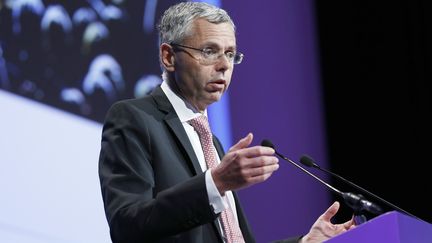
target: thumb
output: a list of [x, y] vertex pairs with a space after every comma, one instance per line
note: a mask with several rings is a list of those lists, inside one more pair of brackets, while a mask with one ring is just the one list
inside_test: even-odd
[[337, 202], [335, 202], [323, 213], [322, 218], [326, 221], [330, 221], [331, 218], [336, 214], [339, 209], [340, 205], [339, 202], [335, 201]]
[[235, 151], [240, 149], [248, 147], [251, 143], [253, 139], [253, 135], [252, 133], [248, 133], [245, 137], [241, 139], [234, 145], [229, 149], [229, 152]]

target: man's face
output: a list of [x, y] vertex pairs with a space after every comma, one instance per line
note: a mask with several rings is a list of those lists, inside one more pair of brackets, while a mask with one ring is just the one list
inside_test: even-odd
[[[174, 79], [181, 95], [192, 105], [201, 112], [208, 107], [207, 106], [220, 99], [222, 95], [227, 89], [230, 83], [233, 70], [233, 63], [228, 60], [225, 55], [221, 55], [218, 59], [212, 62], [204, 61], [199, 50], [188, 49], [179, 47], [180, 51], [176, 51], [174, 57]], [[228, 23], [213, 24], [203, 19], [199, 19], [194, 22], [191, 31], [192, 35], [188, 37], [180, 44], [199, 49], [210, 48], [220, 53], [224, 53], [232, 51], [236, 51], [236, 41], [233, 27]]]

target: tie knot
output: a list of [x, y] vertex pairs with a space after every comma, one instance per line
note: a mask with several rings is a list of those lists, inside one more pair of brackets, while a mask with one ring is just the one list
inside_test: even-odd
[[192, 125], [199, 135], [200, 133], [201, 137], [202, 135], [207, 134], [207, 135], [211, 134], [211, 131], [207, 117], [203, 115], [201, 115], [188, 121], [189, 124]]

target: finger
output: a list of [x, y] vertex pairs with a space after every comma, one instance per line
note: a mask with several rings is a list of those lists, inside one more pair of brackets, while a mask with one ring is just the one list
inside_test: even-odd
[[250, 145], [253, 139], [253, 135], [252, 133], [248, 133], [245, 137], [241, 139], [234, 145], [230, 148], [228, 152], [235, 151], [240, 149], [245, 148]]
[[324, 213], [322, 216], [322, 218], [326, 221], [330, 221], [332, 217], [336, 214], [339, 209], [340, 205], [339, 202], [335, 201]]
[[253, 147], [245, 148], [241, 150], [239, 150], [240, 156], [243, 156], [249, 158], [253, 158], [261, 156], [275, 155], [275, 151], [273, 148], [262, 146], [255, 146]]
[[271, 173], [266, 173], [258, 176], [250, 177], [249, 176], [248, 183], [250, 185], [262, 182], [266, 180], [271, 176], [273, 172], [269, 172]]
[[344, 228], [347, 229], [351, 229], [354, 225], [355, 227], [355, 224], [354, 215], [350, 220], [344, 223], [343, 224]]
[[272, 165], [261, 166], [263, 167], [254, 168], [250, 169], [246, 172], [247, 176], [252, 177], [257, 177], [262, 176], [268, 174], [270, 174], [277, 170], [279, 168], [279, 164], [270, 164]]
[[258, 156], [260, 157], [248, 158], [244, 158], [240, 163], [242, 168], [246, 169], [251, 168], [258, 168], [270, 165], [276, 164], [280, 161], [279, 160], [277, 157], [273, 156]]

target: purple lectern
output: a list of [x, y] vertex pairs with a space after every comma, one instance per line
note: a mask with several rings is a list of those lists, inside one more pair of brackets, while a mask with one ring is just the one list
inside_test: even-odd
[[376, 217], [360, 225], [355, 228], [326, 241], [326, 243], [395, 243], [432, 243], [432, 224], [397, 212], [391, 211]]

